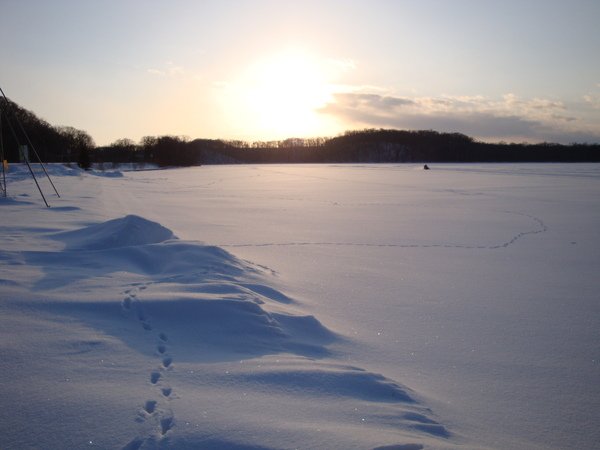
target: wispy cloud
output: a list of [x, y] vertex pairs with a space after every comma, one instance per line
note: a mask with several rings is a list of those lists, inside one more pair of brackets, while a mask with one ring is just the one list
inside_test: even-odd
[[319, 111], [325, 114], [330, 114], [354, 126], [367, 126], [418, 129], [434, 129], [439, 131], [460, 132], [485, 140], [536, 141], [548, 140], [563, 142], [600, 142], [600, 127], [584, 123], [560, 101], [541, 98], [524, 99], [510, 93], [496, 99], [480, 96], [403, 97], [376, 93], [354, 92], [337, 92], [328, 104]]
[[587, 105], [593, 108], [594, 109], [600, 109], [600, 94], [592, 93], [590, 94], [584, 95], [583, 98]]
[[332, 70], [343, 73], [351, 71], [356, 69], [357, 65], [353, 59], [347, 58], [335, 59], [337, 58], [330, 58], [325, 60], [326, 65], [328, 65]]
[[158, 76], [163, 77], [171, 77], [184, 75], [186, 73], [185, 69], [181, 66], [177, 65], [171, 61], [167, 61], [161, 68], [150, 68], [146, 70], [147, 73]]

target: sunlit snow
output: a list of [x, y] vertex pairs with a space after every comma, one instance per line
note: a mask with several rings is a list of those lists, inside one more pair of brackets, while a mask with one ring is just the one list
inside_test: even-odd
[[88, 173], [58, 165], [47, 166], [62, 198], [55, 197], [43, 178], [39, 178], [52, 208], [46, 208], [24, 166], [11, 166], [7, 177], [8, 198], [0, 198], [0, 448], [205, 449], [337, 448], [342, 449], [503, 448], [536, 449], [595, 448], [600, 438], [600, 164], [439, 164], [424, 172], [422, 166], [408, 165], [286, 165], [210, 166], [182, 169]]

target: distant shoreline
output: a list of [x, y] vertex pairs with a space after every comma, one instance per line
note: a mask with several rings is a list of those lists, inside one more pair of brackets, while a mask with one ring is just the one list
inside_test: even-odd
[[191, 166], [205, 164], [318, 163], [435, 163], [445, 162], [456, 163], [549, 162], [600, 162], [600, 144], [574, 144], [568, 145], [548, 143], [534, 144], [482, 143], [460, 133], [441, 133], [430, 130], [421, 131], [389, 130], [348, 131], [344, 135], [328, 139], [288, 139], [283, 141], [259, 142], [230, 141], [202, 139], [188, 140], [176, 136], [146, 137], [139, 145], [130, 142], [97, 148], [91, 151], [91, 160], [96, 163], [153, 163], [159, 166]]

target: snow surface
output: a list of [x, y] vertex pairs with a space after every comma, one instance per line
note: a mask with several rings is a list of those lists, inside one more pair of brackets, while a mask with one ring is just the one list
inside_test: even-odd
[[8, 175], [8, 198], [0, 198], [0, 449], [100, 448], [105, 449], [203, 448], [250, 449], [300, 448], [381, 449], [462, 448], [529, 449], [600, 448], [600, 164], [447, 164], [425, 171], [415, 165], [304, 165], [220, 166], [133, 172], [86, 172], [58, 165], [48, 167], [62, 198], [55, 197], [46, 180], [40, 179], [52, 208], [46, 208], [25, 168], [14, 164]]

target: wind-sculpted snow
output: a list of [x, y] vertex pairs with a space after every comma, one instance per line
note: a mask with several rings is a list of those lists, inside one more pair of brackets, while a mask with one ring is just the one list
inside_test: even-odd
[[290, 392], [297, 391], [307, 395], [311, 395], [316, 397], [329, 396], [333, 398], [346, 397], [357, 398], [369, 401], [378, 401], [386, 403], [401, 403], [412, 404], [416, 403], [409, 393], [407, 389], [387, 379], [381, 375], [370, 373], [362, 369], [350, 366], [324, 366], [317, 369], [308, 370], [295, 367], [256, 373], [242, 377], [243, 381], [255, 383], [261, 386], [268, 386], [271, 390], [275, 385], [278, 389]]
[[[362, 448], [377, 435], [385, 442], [399, 441], [397, 448], [422, 448], [420, 442], [450, 441], [451, 435], [407, 387], [367, 370], [337, 363], [332, 345], [346, 338], [328, 329], [315, 316], [302, 314], [302, 304], [269, 285], [270, 271], [239, 259], [220, 248], [178, 239], [170, 229], [134, 214], [66, 232], [47, 231], [47, 237], [64, 245], [57, 250], [5, 252], [1, 255], [4, 261], [37, 269], [37, 277], [19, 282], [3, 279], [3, 284], [25, 299], [8, 301], [3, 307], [17, 318], [34, 311], [42, 326], [51, 328], [52, 343], [45, 343], [68, 368], [76, 371], [66, 379], [77, 379], [79, 396], [60, 406], [61, 418], [42, 417], [48, 423], [58, 420], [68, 436], [37, 438], [43, 447], [78, 447], [81, 442], [81, 429], [64, 411], [83, 411], [92, 392], [101, 411], [119, 407], [118, 418], [129, 410], [130, 425], [120, 424], [102, 434], [113, 436], [89, 440], [105, 448], [141, 449], [170, 448], [285, 448], [303, 443], [309, 447], [334, 447], [344, 441], [344, 448]], [[222, 429], [223, 421], [212, 423], [205, 410], [212, 402], [227, 401], [233, 432]], [[324, 435], [306, 436], [293, 423], [297, 420], [306, 422], [314, 413], [318, 418], [324, 400], [331, 402], [324, 417], [317, 419]], [[365, 441], [350, 436], [333, 411], [341, 407], [349, 422], [368, 430]], [[49, 381], [63, 371], [54, 364], [39, 362]], [[10, 441], [24, 446], [37, 445], [23, 435]], [[242, 399], [250, 393], [262, 407], [249, 407]], [[88, 331], [85, 338], [70, 337], [74, 326]], [[110, 381], [119, 387], [102, 392], [99, 387]], [[135, 400], [124, 410], [123, 399], [134, 396]], [[295, 407], [289, 418], [280, 416], [291, 405]], [[202, 428], [191, 428], [201, 418]], [[257, 421], [264, 435], [256, 434]]]
[[[323, 344], [332, 342], [337, 337], [311, 316], [299, 316], [282, 309], [279, 305], [292, 303], [291, 299], [276, 290], [255, 281], [260, 272], [257, 268], [238, 260], [234, 256], [219, 248], [177, 239], [171, 231], [157, 223], [131, 215], [72, 231], [52, 234], [52, 238], [66, 243], [64, 251], [48, 252], [25, 252], [25, 257], [30, 264], [40, 267], [45, 275], [32, 285], [35, 290], [59, 289], [77, 285], [93, 279], [123, 272], [141, 275], [149, 279], [141, 285], [126, 291], [122, 300], [50, 302], [44, 306], [56, 312], [88, 320], [107, 334], [113, 334], [115, 315], [122, 309], [139, 320], [144, 328], [150, 330], [158, 324], [181, 342], [181, 349], [191, 360], [239, 358], [240, 354], [259, 355], [286, 351], [311, 356], [322, 356], [328, 353]], [[279, 306], [273, 313], [266, 309], [270, 304]], [[201, 345], [203, 352], [196, 351]], [[144, 300], [140, 301], [142, 291]]]
[[164, 242], [175, 237], [173, 233], [169, 230], [157, 223], [148, 221], [138, 216], [133, 215], [129, 215], [123, 218], [111, 220], [101, 224], [92, 225], [78, 230], [55, 234], [54, 239], [65, 241], [67, 250], [110, 250], [115, 248], [153, 244]]
[[599, 310], [600, 165], [592, 164], [436, 164], [424, 172], [421, 165], [297, 165], [217, 166], [128, 172], [115, 177], [52, 164], [47, 167], [62, 197], [56, 197], [44, 176], [38, 177], [52, 207], [46, 208], [26, 167], [12, 164], [7, 175], [8, 198], [0, 198], [0, 448], [205, 449], [272, 449], [293, 448], [377, 450], [595, 448], [600, 439], [596, 408], [600, 394], [597, 381]]

